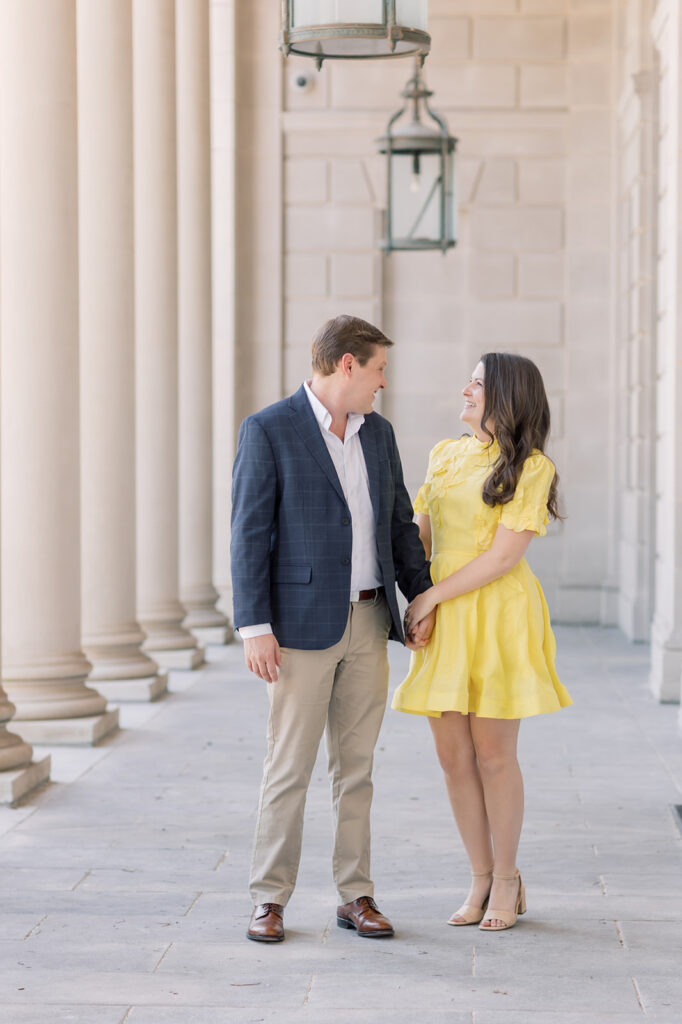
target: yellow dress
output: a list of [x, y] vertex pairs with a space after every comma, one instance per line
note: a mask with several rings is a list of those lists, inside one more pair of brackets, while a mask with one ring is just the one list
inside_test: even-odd
[[[436, 624], [429, 646], [412, 654], [408, 675], [396, 691], [391, 705], [395, 710], [437, 717], [449, 710], [489, 718], [514, 719], [555, 711], [572, 703], [554, 668], [556, 646], [542, 589], [524, 558], [510, 572], [481, 588], [441, 603], [437, 608]], [[483, 503], [482, 487], [500, 450], [496, 442], [489, 448], [475, 437], [441, 441], [431, 452], [426, 480], [417, 497], [414, 511], [430, 515], [432, 535], [431, 576], [435, 584], [490, 548], [499, 522], [513, 531], [531, 530], [542, 537], [546, 532], [548, 495], [555, 469], [548, 457], [537, 451], [527, 458], [511, 502], [492, 508]]]

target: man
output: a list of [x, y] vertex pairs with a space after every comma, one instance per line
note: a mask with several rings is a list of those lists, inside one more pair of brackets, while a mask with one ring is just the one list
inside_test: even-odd
[[[250, 886], [255, 907], [246, 936], [255, 941], [278, 942], [284, 939], [283, 910], [294, 889], [299, 865], [305, 798], [322, 734], [326, 730], [335, 822], [333, 870], [339, 898], [337, 923], [365, 937], [392, 937], [392, 926], [375, 905], [370, 870], [370, 817], [373, 754], [385, 708], [388, 680], [387, 639], [404, 640], [395, 591], [395, 579], [409, 601], [432, 584], [404, 480], [391, 424], [372, 410], [375, 394], [385, 386], [386, 353], [392, 343], [379, 329], [358, 318], [338, 315], [317, 331], [312, 350], [313, 376], [294, 395], [243, 420], [234, 468], [231, 554], [235, 625], [243, 637], [247, 667], [269, 684], [268, 746], [259, 805]], [[410, 646], [424, 646], [433, 627], [433, 615], [409, 641]]]

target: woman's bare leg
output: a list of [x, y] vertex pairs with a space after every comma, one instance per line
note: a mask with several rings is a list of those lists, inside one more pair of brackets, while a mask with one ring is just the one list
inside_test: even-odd
[[466, 902], [474, 906], [481, 906], [490, 889], [491, 879], [489, 874], [493, 860], [490, 826], [487, 815], [482, 782], [478, 766], [469, 717], [458, 712], [444, 712], [440, 718], [429, 717], [438, 757], [444, 773], [446, 785], [455, 820], [471, 865], [471, 872], [485, 876], [474, 878]]
[[[513, 876], [516, 868], [516, 858], [523, 820], [524, 804], [523, 780], [517, 758], [517, 744], [520, 721], [515, 720], [487, 719], [471, 716], [471, 735], [477, 758], [494, 853], [494, 870], [496, 875]], [[518, 881], [494, 880], [489, 905], [502, 910], [514, 910], [518, 891]], [[504, 922], [493, 920], [490, 925], [502, 926]]]

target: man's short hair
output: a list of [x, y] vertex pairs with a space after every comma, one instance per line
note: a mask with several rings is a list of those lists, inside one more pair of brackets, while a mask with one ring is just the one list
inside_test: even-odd
[[387, 348], [392, 346], [393, 342], [384, 335], [382, 331], [363, 319], [349, 315], [341, 314], [329, 320], [319, 328], [313, 340], [312, 349], [312, 369], [325, 377], [333, 374], [340, 359], [347, 353], [352, 354], [361, 365], [365, 365], [373, 356], [377, 345]]

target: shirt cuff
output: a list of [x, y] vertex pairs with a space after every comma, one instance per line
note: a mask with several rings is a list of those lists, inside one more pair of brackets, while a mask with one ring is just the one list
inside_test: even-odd
[[268, 623], [239, 627], [238, 631], [242, 640], [255, 638], [259, 636], [272, 634], [273, 631], [270, 623]]

